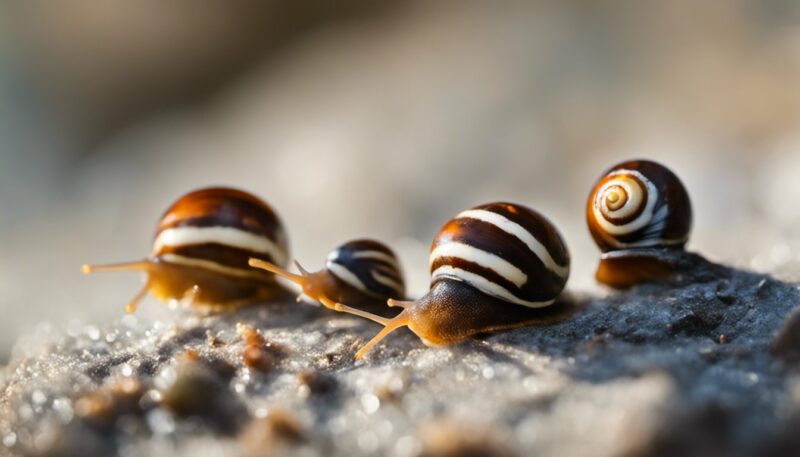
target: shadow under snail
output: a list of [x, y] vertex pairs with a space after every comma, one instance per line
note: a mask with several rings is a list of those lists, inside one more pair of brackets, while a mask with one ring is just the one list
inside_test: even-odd
[[655, 162], [643, 160], [634, 160], [621, 163], [608, 170], [595, 185], [588, 199], [586, 213], [588, 225], [591, 235], [602, 252], [596, 275], [598, 281], [616, 288], [626, 288], [645, 281], [666, 279], [676, 271], [676, 261], [684, 252], [692, 224], [692, 210], [688, 193], [678, 177], [666, 167]]
[[251, 266], [263, 269], [282, 277], [298, 285], [302, 292], [298, 297], [298, 301], [305, 297], [320, 303], [322, 297], [335, 302], [344, 302], [360, 309], [371, 311], [382, 316], [395, 315], [395, 311], [385, 306], [386, 299], [402, 299], [406, 295], [403, 277], [397, 257], [391, 249], [378, 241], [367, 239], [355, 239], [347, 242], [339, 246], [328, 255], [325, 266], [322, 270], [312, 273], [305, 270], [299, 263], [295, 262], [300, 274], [295, 274], [264, 260], [256, 258], [250, 259]]
[[147, 278], [144, 286], [126, 306], [128, 312], [134, 312], [138, 303], [148, 292], [163, 301], [183, 300], [193, 305], [229, 308], [275, 297], [286, 293], [272, 274], [249, 266], [249, 259], [254, 258], [285, 266], [288, 260], [287, 240], [282, 222], [274, 211], [262, 200], [244, 191], [228, 188], [218, 187], [196, 190], [181, 197], [166, 210], [157, 227], [151, 254], [143, 260], [109, 265], [84, 265], [82, 271], [87, 274], [99, 271], [112, 271], [123, 270], [144, 272]]
[[428, 345], [445, 345], [457, 343], [476, 334], [511, 329], [529, 325], [553, 323], [564, 318], [566, 305], [551, 306], [564, 288], [569, 274], [569, 254], [563, 239], [553, 225], [539, 213], [524, 206], [510, 203], [490, 203], [462, 212], [445, 224], [433, 241], [430, 256], [431, 286], [429, 292], [416, 301], [388, 300], [388, 306], [403, 308], [394, 318], [387, 318], [353, 308], [345, 304], [332, 301], [325, 297], [319, 298], [325, 306], [372, 320], [385, 327], [356, 353], [357, 360], [395, 329], [406, 326]]

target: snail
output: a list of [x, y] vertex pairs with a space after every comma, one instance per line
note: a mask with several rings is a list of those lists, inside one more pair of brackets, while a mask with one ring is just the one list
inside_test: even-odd
[[360, 358], [387, 335], [400, 327], [407, 326], [428, 345], [445, 345], [457, 343], [475, 334], [510, 329], [529, 325], [550, 323], [559, 318], [562, 306], [551, 306], [564, 288], [569, 274], [569, 253], [562, 238], [554, 226], [538, 212], [521, 205], [497, 202], [478, 206], [461, 213], [445, 224], [433, 241], [430, 256], [431, 286], [427, 294], [415, 301], [388, 300], [388, 306], [403, 308], [395, 318], [385, 318], [322, 297], [321, 301], [329, 308], [367, 318], [383, 325], [383, 329], [356, 353], [356, 360]]
[[327, 258], [325, 268], [311, 274], [296, 262], [300, 274], [291, 273], [285, 269], [258, 258], [249, 259], [251, 266], [263, 269], [282, 277], [300, 286], [302, 292], [297, 301], [304, 297], [317, 301], [324, 297], [336, 302], [345, 302], [362, 309], [367, 309], [382, 315], [387, 315], [386, 300], [392, 298], [396, 299], [404, 297], [405, 286], [398, 259], [392, 250], [382, 243], [368, 239], [358, 239], [344, 243], [332, 251]]
[[676, 260], [683, 251], [688, 239], [692, 223], [692, 210], [688, 193], [679, 178], [665, 166], [651, 161], [635, 160], [621, 163], [608, 170], [595, 185], [588, 199], [586, 214], [590, 232], [602, 253], [596, 276], [599, 281], [616, 288], [625, 288], [644, 281], [657, 280], [669, 277], [676, 270]]
[[284, 292], [272, 274], [252, 268], [247, 264], [251, 256], [283, 266], [288, 260], [287, 241], [282, 222], [273, 210], [262, 200], [244, 191], [221, 187], [196, 190], [181, 197], [167, 209], [157, 226], [151, 254], [145, 260], [105, 265], [84, 265], [82, 271], [87, 274], [99, 271], [133, 270], [146, 273], [147, 278], [144, 286], [126, 306], [126, 311], [133, 312], [140, 300], [150, 293], [162, 301], [185, 300], [192, 304], [225, 307], [232, 307], [274, 297]]

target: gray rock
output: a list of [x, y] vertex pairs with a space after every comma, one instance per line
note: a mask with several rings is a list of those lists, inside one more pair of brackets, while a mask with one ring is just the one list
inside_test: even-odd
[[178, 311], [171, 322], [150, 322], [128, 315], [109, 327], [45, 328], [17, 343], [12, 362], [2, 371], [0, 434], [5, 450], [18, 455], [295, 455], [526, 455], [549, 456], [799, 455], [800, 443], [793, 432], [800, 420], [800, 378], [796, 377], [800, 287], [760, 275], [711, 264], [692, 256], [686, 269], [669, 283], [647, 284], [603, 297], [573, 295], [565, 298], [581, 309], [570, 319], [548, 327], [533, 327], [477, 338], [449, 348], [427, 348], [406, 329], [389, 336], [359, 363], [352, 360], [357, 347], [379, 330], [373, 323], [290, 302], [250, 307], [222, 315], [202, 317]]

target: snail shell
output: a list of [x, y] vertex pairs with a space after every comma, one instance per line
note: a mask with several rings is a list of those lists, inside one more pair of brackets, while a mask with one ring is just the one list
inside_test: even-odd
[[666, 280], [687, 263], [682, 261], [683, 248], [688, 240], [692, 221], [692, 211], [688, 193], [678, 177], [666, 167], [651, 161], [638, 160], [625, 162], [612, 167], [594, 186], [587, 204], [587, 221], [592, 236], [603, 253], [596, 274], [597, 280], [614, 288], [626, 288], [642, 282]]
[[345, 243], [339, 246], [330, 253], [322, 270], [314, 272], [308, 272], [296, 261], [300, 274], [296, 274], [262, 259], [250, 258], [250, 265], [273, 273], [299, 286], [300, 290], [298, 301], [304, 298], [320, 303], [323, 298], [337, 302], [345, 302], [362, 309], [367, 309], [383, 316], [395, 314], [384, 305], [389, 298], [400, 299], [404, 297], [405, 286], [398, 259], [392, 250], [382, 243], [368, 239], [357, 239]]
[[207, 305], [211, 307], [232, 307], [275, 296], [284, 291], [274, 280], [273, 275], [249, 266], [248, 261], [252, 257], [284, 266], [288, 258], [287, 240], [281, 221], [272, 209], [260, 199], [246, 192], [229, 188], [218, 187], [202, 189], [184, 195], [169, 207], [160, 220], [155, 235], [151, 254], [145, 260], [109, 265], [84, 265], [83, 270], [86, 274], [98, 271], [127, 270], [143, 271], [148, 276], [145, 285], [126, 307], [127, 312], [135, 310], [137, 303], [149, 292], [163, 301], [182, 300], [190, 304]]
[[688, 193], [678, 177], [666, 167], [652, 161], [636, 160], [621, 163], [611, 168], [595, 185], [588, 200], [587, 209], [587, 220], [590, 231], [597, 244], [603, 252], [624, 249], [652, 247], [683, 247], [688, 239], [692, 222], [692, 211]]
[[561, 236], [552, 224], [541, 214], [524, 206], [507, 203], [489, 203], [460, 213], [443, 227], [433, 242], [430, 256], [431, 280], [432, 285], [441, 280], [454, 280], [466, 283], [489, 295], [513, 304], [535, 308], [550, 305], [563, 289], [569, 275], [569, 254]]
[[382, 300], [404, 297], [405, 291], [404, 281], [399, 262], [394, 252], [384, 244], [374, 240], [364, 239], [359, 239], [344, 243], [329, 254], [325, 265], [328, 272], [340, 281], [368, 296]]
[[200, 268], [226, 275], [249, 277], [264, 277], [264, 273], [249, 266], [248, 261], [250, 257], [264, 260], [283, 266], [288, 262], [288, 244], [283, 225], [273, 210], [265, 203], [253, 195], [239, 190], [227, 188], [206, 188], [186, 194], [169, 207], [162, 217], [156, 232], [151, 255], [163, 262]]

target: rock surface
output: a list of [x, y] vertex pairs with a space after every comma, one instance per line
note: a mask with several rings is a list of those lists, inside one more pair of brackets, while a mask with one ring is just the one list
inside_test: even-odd
[[698, 261], [698, 265], [668, 284], [647, 284], [603, 297], [569, 296], [580, 310], [573, 318], [549, 327], [528, 328], [482, 337], [448, 348], [428, 348], [405, 329], [390, 336], [361, 362], [352, 360], [357, 347], [379, 329], [372, 323], [291, 302], [251, 307], [223, 315], [202, 317], [176, 311], [171, 322], [150, 322], [128, 315], [110, 327], [46, 327], [17, 343], [11, 363], [3, 369], [0, 403], [0, 449], [15, 455], [58, 456], [248, 455], [360, 455], [427, 456], [518, 455], [556, 456], [799, 455], [800, 441], [793, 432], [800, 423], [800, 378], [797, 374], [799, 286], [764, 276]]

